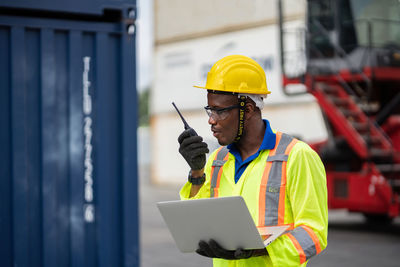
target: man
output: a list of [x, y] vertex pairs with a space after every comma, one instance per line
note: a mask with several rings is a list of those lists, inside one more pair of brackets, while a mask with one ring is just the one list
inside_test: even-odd
[[309, 258], [321, 252], [327, 246], [327, 194], [325, 170], [319, 157], [308, 145], [285, 134], [272, 130], [268, 121], [262, 119], [263, 98], [270, 93], [267, 88], [265, 74], [261, 67], [253, 60], [245, 56], [233, 55], [224, 58], [215, 63], [208, 74], [205, 87], [200, 87], [208, 90], [207, 96], [208, 102], [206, 109], [213, 134], [222, 147], [213, 152], [206, 163], [207, 144], [203, 142], [201, 137], [196, 135], [193, 129], [187, 129], [177, 138], [180, 145], [179, 151], [191, 167], [188, 181], [180, 191], [181, 199], [189, 199], [242, 195], [256, 225], [261, 230], [264, 226], [281, 225], [289, 225], [289, 230], [264, 249], [258, 250], [243, 250], [239, 248], [234, 251], [226, 250], [213, 240], [201, 240], [197, 251], [200, 255], [213, 258], [214, 266], [305, 266]]

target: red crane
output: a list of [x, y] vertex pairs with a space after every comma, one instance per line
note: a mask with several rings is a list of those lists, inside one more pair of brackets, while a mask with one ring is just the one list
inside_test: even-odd
[[[328, 204], [331, 209], [343, 208], [353, 212], [363, 213], [370, 221], [388, 222], [399, 215], [400, 209], [400, 34], [400, 3], [396, 0], [308, 0], [305, 27], [294, 31], [283, 29], [282, 3], [278, 0], [282, 72], [284, 93], [288, 95], [295, 95], [308, 92], [314, 96], [320, 107], [326, 123], [328, 135], [327, 140], [310, 145], [318, 152], [326, 167], [328, 188]], [[294, 84], [301, 84], [306, 88], [304, 92], [292, 92], [289, 87]]]

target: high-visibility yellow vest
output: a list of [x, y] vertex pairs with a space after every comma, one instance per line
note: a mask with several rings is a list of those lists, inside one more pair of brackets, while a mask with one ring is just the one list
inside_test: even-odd
[[[258, 228], [274, 225], [289, 225], [289, 230], [277, 239], [267, 247], [268, 256], [253, 257], [248, 259], [236, 260], [213, 259], [214, 267], [235, 267], [282, 266], [286, 267], [295, 266], [305, 266], [309, 258], [321, 252], [327, 246], [327, 226], [328, 222], [326, 174], [322, 163], [318, 155], [306, 144], [293, 138], [288, 135], [277, 132], [275, 149], [263, 150], [248, 166], [237, 183], [235, 183], [235, 157], [229, 153], [226, 147], [221, 147], [211, 154], [205, 167], [206, 181], [198, 193], [193, 199], [200, 198], [232, 196], [243, 196], [254, 222]], [[180, 191], [181, 199], [188, 199], [190, 193], [191, 183], [186, 183]]]

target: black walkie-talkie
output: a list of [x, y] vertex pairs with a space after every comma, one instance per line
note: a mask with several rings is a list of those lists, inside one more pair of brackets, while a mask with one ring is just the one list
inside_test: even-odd
[[184, 125], [184, 129], [187, 130], [187, 129], [191, 129], [190, 134], [192, 136], [196, 136], [198, 135], [194, 129], [190, 127], [182, 115], [177, 107], [173, 101], [172, 104], [178, 113]]

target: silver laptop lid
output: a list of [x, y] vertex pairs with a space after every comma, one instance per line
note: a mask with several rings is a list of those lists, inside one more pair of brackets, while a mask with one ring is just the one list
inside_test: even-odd
[[193, 200], [158, 202], [157, 205], [179, 249], [183, 252], [194, 252], [198, 248], [198, 244], [200, 240], [208, 241], [212, 239], [216, 240], [224, 249], [233, 250], [239, 248], [249, 249], [264, 248], [263, 241], [254, 223], [243, 198], [239, 196], [228, 197], [212, 198]]

